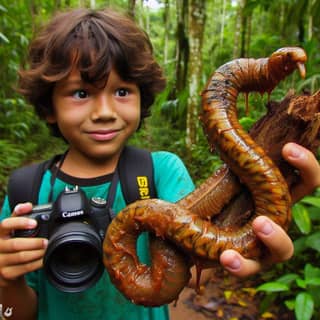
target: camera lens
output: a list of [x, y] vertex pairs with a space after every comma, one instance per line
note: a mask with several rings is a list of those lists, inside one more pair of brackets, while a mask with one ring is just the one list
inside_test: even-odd
[[96, 283], [103, 273], [104, 267], [102, 261], [102, 250], [101, 239], [93, 228], [88, 224], [81, 222], [69, 222], [58, 227], [50, 238], [49, 243], [44, 260], [44, 267], [48, 280], [58, 289], [65, 292], [80, 292], [87, 289]]

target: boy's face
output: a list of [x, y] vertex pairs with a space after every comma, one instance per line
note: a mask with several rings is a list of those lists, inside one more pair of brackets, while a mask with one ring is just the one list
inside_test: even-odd
[[136, 84], [124, 82], [113, 69], [111, 72], [104, 88], [98, 88], [82, 81], [79, 71], [75, 69], [67, 78], [57, 82], [53, 91], [53, 97], [54, 114], [46, 119], [50, 123], [56, 123], [65, 139], [67, 140], [70, 146], [69, 153], [73, 153], [73, 156], [84, 157], [88, 160], [105, 160], [116, 157], [117, 158], [128, 139], [138, 128], [140, 120], [140, 91]]

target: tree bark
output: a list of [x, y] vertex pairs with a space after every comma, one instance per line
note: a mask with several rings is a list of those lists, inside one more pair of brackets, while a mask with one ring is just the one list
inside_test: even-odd
[[191, 0], [189, 11], [189, 40], [190, 48], [189, 57], [188, 80], [189, 93], [187, 111], [186, 142], [186, 146], [189, 151], [196, 142], [198, 121], [198, 108], [200, 104], [200, 92], [202, 73], [202, 49], [205, 20], [205, 1], [199, 0]]
[[240, 57], [246, 57], [246, 44], [247, 20], [247, 16], [245, 12], [245, 9], [247, 1], [246, 0], [242, 0], [240, 5], [241, 7], [240, 11], [241, 16], [240, 39]]
[[163, 62], [165, 66], [168, 62], [169, 41], [169, 37], [170, 19], [170, 7], [169, 0], [165, 0], [165, 8], [163, 18], [165, 27], [164, 38], [164, 45]]
[[128, 3], [128, 13], [133, 19], [135, 16], [135, 12], [136, 0], [129, 0]]
[[176, 43], [177, 43], [176, 50], [176, 86], [175, 95], [177, 96], [178, 93], [183, 91], [186, 87], [187, 81], [188, 59], [189, 53], [189, 44], [187, 36], [188, 30], [188, 0], [177, 0], [176, 3], [177, 18]]

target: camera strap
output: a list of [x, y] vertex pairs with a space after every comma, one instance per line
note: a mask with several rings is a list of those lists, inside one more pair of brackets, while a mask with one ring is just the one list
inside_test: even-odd
[[50, 181], [50, 192], [48, 196], [48, 203], [52, 202], [53, 198], [53, 194], [54, 186], [57, 175], [60, 170], [68, 152], [68, 150], [61, 155], [59, 161], [56, 156], [49, 167], [54, 166]]
[[[153, 164], [150, 152], [142, 149], [126, 146], [122, 152], [116, 169], [113, 176], [109, 190], [108, 196], [106, 196], [110, 212], [114, 202], [116, 193], [117, 185], [119, 181], [126, 205], [140, 199], [155, 198], [157, 197], [153, 174]], [[38, 202], [38, 195], [44, 172], [52, 167], [51, 188], [49, 195], [49, 202], [51, 202], [53, 194], [54, 184], [58, 173], [61, 168], [68, 151], [63, 154], [55, 156], [51, 159], [40, 163], [35, 163], [15, 170], [11, 173], [8, 184], [8, 196], [10, 207], [13, 209], [16, 204], [29, 201], [35, 204]]]
[[108, 206], [111, 219], [113, 219], [115, 215], [112, 209], [116, 193], [117, 184], [120, 181], [121, 190], [126, 203], [129, 204], [139, 200], [152, 198], [156, 198], [157, 194], [154, 181], [153, 170], [153, 164], [150, 151], [130, 146], [125, 146], [120, 155], [117, 166], [112, 179], [107, 199], [107, 206]]
[[[113, 209], [112, 208], [114, 201], [116, 192], [117, 184], [119, 180], [118, 166], [117, 166], [112, 178], [111, 183], [106, 201], [107, 201], [107, 208], [111, 219], [115, 218], [115, 213]], [[58, 161], [56, 158], [56, 162], [51, 176], [50, 183], [51, 187], [48, 199], [48, 202], [52, 202], [54, 186], [57, 175], [61, 168], [68, 152], [68, 149], [64, 154], [63, 153]]]
[[118, 167], [117, 167], [113, 175], [111, 183], [108, 194], [107, 201], [107, 206], [111, 221], [116, 215], [115, 212], [112, 207], [113, 205], [116, 193], [117, 184], [119, 180], [119, 178]]

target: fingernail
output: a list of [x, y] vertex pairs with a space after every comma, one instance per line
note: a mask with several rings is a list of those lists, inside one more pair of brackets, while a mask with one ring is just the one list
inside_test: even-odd
[[14, 208], [14, 211], [17, 213], [19, 213], [22, 206], [21, 204], [17, 204]]
[[48, 239], [44, 239], [43, 242], [43, 247], [46, 248], [47, 248], [48, 244]]
[[295, 159], [303, 158], [304, 156], [304, 154], [301, 148], [297, 145], [293, 143], [290, 146], [289, 153], [289, 157]]
[[274, 230], [272, 225], [269, 221], [265, 221], [262, 226], [260, 230], [258, 231], [261, 233], [265, 235], [270, 235], [273, 231]]
[[37, 225], [37, 221], [33, 219], [29, 219], [28, 222], [28, 227], [33, 228], [35, 228]]
[[238, 270], [240, 268], [241, 264], [240, 259], [238, 257], [234, 256], [233, 260], [232, 260], [228, 263], [226, 267], [231, 270]]

